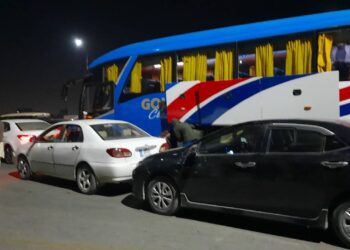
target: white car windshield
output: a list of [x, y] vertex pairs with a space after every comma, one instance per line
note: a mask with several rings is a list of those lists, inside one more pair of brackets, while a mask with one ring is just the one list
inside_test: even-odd
[[98, 135], [104, 140], [126, 139], [133, 138], [145, 137], [149, 136], [148, 134], [134, 126], [130, 124], [124, 123], [106, 123], [108, 124], [103, 124], [91, 125], [91, 126]]
[[40, 130], [44, 130], [51, 124], [44, 122], [22, 122], [20, 123], [16, 123], [17, 127], [22, 131], [29, 131]]

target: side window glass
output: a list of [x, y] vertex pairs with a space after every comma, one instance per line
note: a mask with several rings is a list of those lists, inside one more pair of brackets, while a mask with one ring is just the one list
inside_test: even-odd
[[4, 132], [6, 132], [10, 131], [10, 127], [9, 123], [5, 122], [3, 123], [4, 125]]
[[269, 148], [269, 152], [291, 152], [291, 148], [295, 143], [295, 131], [292, 129], [273, 129], [271, 130]]
[[325, 46], [324, 55], [322, 56], [326, 59], [323, 64], [326, 71], [331, 71], [331, 70], [339, 72], [339, 81], [350, 81], [350, 37], [349, 33], [350, 29], [348, 28], [342, 28], [340, 29], [333, 29], [320, 34], [319, 37], [319, 44], [321, 38]]
[[42, 142], [57, 142], [61, 141], [61, 139], [62, 133], [64, 129], [64, 125], [60, 125], [55, 127], [54, 127], [45, 133], [46, 134], [41, 135], [39, 141]]
[[223, 133], [219, 134], [215, 134], [211, 137], [206, 140], [202, 141], [199, 149], [201, 153], [214, 154], [227, 154], [250, 153], [257, 152], [259, 143], [262, 139], [263, 135], [263, 128], [256, 126], [244, 126], [242, 127], [238, 127], [231, 130], [227, 130]]
[[323, 148], [325, 136], [319, 133], [314, 131], [302, 130], [297, 130], [297, 142], [293, 149], [294, 152], [319, 152], [323, 151]]
[[76, 125], [67, 125], [63, 135], [62, 141], [65, 142], [83, 142], [83, 133], [81, 127]]
[[283, 129], [272, 129], [270, 135], [269, 152], [322, 152], [323, 148], [325, 136], [317, 132], [313, 131], [305, 130]]
[[200, 153], [209, 154], [229, 154], [232, 149], [232, 147], [233, 135], [232, 130], [227, 130], [223, 133], [217, 134], [213, 134], [213, 135], [203, 140], [200, 145], [199, 150]]
[[347, 146], [346, 144], [340, 141], [334, 136], [328, 136], [327, 138], [326, 136], [325, 151], [329, 151], [339, 149]]

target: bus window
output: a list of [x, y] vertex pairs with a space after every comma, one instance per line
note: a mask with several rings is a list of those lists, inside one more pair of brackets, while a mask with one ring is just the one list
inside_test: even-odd
[[[292, 36], [276, 37], [272, 39], [248, 42], [242, 42], [238, 44], [238, 63], [239, 77], [252, 77], [257, 76], [268, 77], [284, 75], [301, 74], [312, 73], [312, 36], [310, 35]], [[294, 60], [294, 58], [303, 58], [301, 63]], [[288, 54], [291, 60], [287, 61]], [[295, 54], [300, 52], [303, 55]]]
[[185, 51], [183, 52], [179, 52], [179, 60], [177, 63], [177, 77], [178, 81], [191, 81], [198, 80], [202, 82], [211, 81], [230, 80], [234, 78], [235, 60], [234, 48], [234, 44], [224, 46], [210, 47], [205, 49]]
[[286, 53], [285, 49], [281, 49], [272, 41], [258, 41], [260, 42], [239, 43], [239, 48], [238, 63], [239, 77], [252, 77], [257, 76], [270, 77], [278, 75], [285, 75], [284, 64]]
[[169, 83], [174, 81], [174, 67], [173, 65], [175, 62], [174, 56], [170, 55], [154, 55], [156, 56], [141, 57], [135, 64], [127, 80], [122, 92], [119, 102], [121, 103], [134, 98], [147, 94], [165, 92], [165, 84]]
[[215, 57], [214, 51], [208, 50], [190, 50], [192, 51], [180, 52], [179, 55], [179, 62], [177, 62], [177, 77], [178, 81], [191, 81], [198, 80], [203, 82], [207, 80], [207, 79], [214, 80], [214, 65], [215, 61], [214, 57]]
[[[319, 32], [319, 47], [323, 47], [324, 52], [328, 54], [325, 56], [326, 60], [324, 60], [324, 64], [327, 64], [327, 58], [331, 59], [331, 65], [328, 69], [339, 71], [339, 77], [340, 81], [345, 81], [350, 80], [350, 28], [343, 28], [345, 29], [340, 29], [324, 32]], [[321, 36], [324, 35], [324, 37]]]
[[99, 79], [102, 79], [102, 82], [112, 82], [116, 84], [120, 74], [126, 63], [126, 62], [125, 58], [124, 60], [121, 60], [107, 64], [103, 66], [101, 71], [98, 71], [102, 74], [98, 77], [102, 77]]

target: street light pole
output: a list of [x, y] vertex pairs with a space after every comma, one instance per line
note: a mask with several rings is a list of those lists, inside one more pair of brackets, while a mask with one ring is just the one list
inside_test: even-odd
[[[74, 38], [74, 42], [77, 48], [82, 48], [84, 44], [84, 41], [80, 38]], [[88, 70], [89, 60], [87, 47], [85, 45], [85, 50], [86, 56], [85, 60], [86, 66], [86, 70]]]
[[89, 63], [88, 52], [86, 48], [86, 71], [88, 71], [88, 67]]

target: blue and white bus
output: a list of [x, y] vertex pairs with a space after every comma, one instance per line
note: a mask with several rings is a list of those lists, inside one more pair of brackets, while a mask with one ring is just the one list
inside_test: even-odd
[[[136, 43], [115, 49], [99, 57], [89, 65], [90, 76], [85, 79], [81, 96], [80, 111], [92, 117], [125, 120], [135, 124], [153, 135], [158, 136], [167, 128], [170, 117], [189, 122], [193, 121], [209, 125], [214, 123], [229, 110], [260, 92], [302, 78], [303, 84], [320, 80], [309, 76], [330, 71], [336, 71], [337, 84], [333, 89], [337, 91], [328, 95], [336, 99], [337, 110], [331, 109], [335, 116], [346, 117], [350, 114], [350, 70], [350, 10], [337, 11], [240, 25], [173, 36]], [[325, 89], [318, 93], [318, 86], [313, 85], [313, 94], [320, 100], [325, 100]], [[188, 91], [199, 83], [204, 83], [200, 87], [205, 94], [200, 97], [196, 91]], [[166, 88], [179, 95], [172, 98], [171, 103], [166, 101]], [[292, 88], [293, 94], [296, 98], [302, 94], [302, 89]], [[187, 87], [184, 93], [179, 87], [178, 82], [185, 82]], [[167, 113], [167, 106], [175, 109], [179, 114]], [[233, 85], [243, 87], [232, 93]], [[281, 106], [278, 102], [270, 105]], [[201, 117], [200, 109], [206, 117]], [[305, 105], [304, 110], [311, 109]]]

